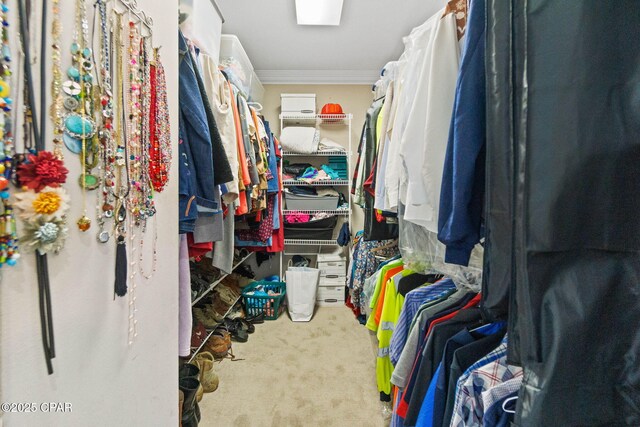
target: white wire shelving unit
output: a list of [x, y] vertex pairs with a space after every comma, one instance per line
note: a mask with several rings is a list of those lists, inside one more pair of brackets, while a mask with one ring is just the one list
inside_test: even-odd
[[351, 126], [352, 114], [309, 114], [301, 113], [297, 114], [291, 113], [281, 113], [280, 118], [281, 122], [284, 121], [292, 122], [300, 124], [317, 124], [323, 126]]
[[284, 186], [312, 186], [316, 187], [337, 186], [346, 186], [350, 184], [349, 180], [333, 179], [321, 180], [309, 182], [309, 181], [297, 179], [292, 179], [290, 180], [284, 180], [283, 183]]
[[[285, 159], [289, 157], [302, 158], [341, 156], [346, 157], [347, 163], [348, 178], [351, 174], [352, 130], [352, 114], [302, 114], [281, 113], [280, 117], [280, 133], [287, 126], [314, 126], [320, 129], [321, 135], [323, 127], [339, 128], [343, 127], [347, 133], [348, 145], [345, 150], [319, 151], [312, 153], [295, 153], [284, 150], [281, 162], [281, 171]], [[280, 276], [284, 278], [284, 255], [289, 255], [294, 252], [300, 255], [318, 255], [324, 248], [339, 247], [335, 239], [327, 240], [305, 239], [285, 239], [285, 249], [280, 258]], [[352, 224], [351, 199], [347, 189], [343, 189], [348, 203], [348, 209], [324, 210], [289, 210], [284, 208], [285, 202], [281, 197], [280, 204], [284, 214], [291, 213], [303, 213], [312, 214], [323, 212], [338, 216], [342, 219], [337, 224], [337, 230], [345, 221]], [[328, 186], [346, 187], [350, 185], [349, 179], [327, 180], [320, 180], [313, 182], [309, 182], [302, 180], [290, 179], [283, 181], [283, 187], [296, 186], [329, 187]], [[333, 129], [334, 133], [338, 129]]]
[[292, 209], [294, 210], [283, 209], [283, 215], [292, 214], [306, 214], [313, 215], [319, 213], [324, 213], [334, 215], [345, 216], [349, 216], [349, 209], [323, 210], [300, 210]]
[[349, 157], [351, 152], [345, 151], [330, 151], [318, 151], [311, 153], [301, 153], [286, 151], [283, 152], [283, 155], [287, 157], [313, 157], [336, 156], [342, 156]]
[[239, 296], [229, 308], [223, 317], [223, 321], [216, 324], [209, 332], [206, 337], [200, 345], [193, 351], [188, 363], [190, 363], [194, 360], [196, 356], [202, 349], [214, 333], [216, 328], [224, 323], [224, 321], [241, 299], [243, 296]]
[[[192, 302], [192, 307], [211, 292], [214, 288], [226, 278], [230, 273], [223, 273], [220, 277], [213, 281], [207, 290], [195, 298]], [[249, 254], [244, 257], [237, 263], [232, 267], [232, 272], [254, 254], [254, 252], [250, 252]]]
[[285, 239], [285, 244], [300, 246], [338, 246], [336, 240], [323, 240], [301, 239]]

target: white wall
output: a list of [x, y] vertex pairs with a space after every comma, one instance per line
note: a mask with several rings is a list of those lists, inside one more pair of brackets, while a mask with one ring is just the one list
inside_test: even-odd
[[[158, 221], [158, 268], [153, 280], [145, 281], [139, 276], [137, 291], [138, 338], [130, 348], [127, 344], [128, 316], [128, 298], [113, 299], [113, 285], [115, 250], [114, 244], [102, 245], [96, 242], [95, 223], [85, 235], [78, 231], [74, 223], [82, 213], [81, 191], [77, 183], [80, 170], [78, 157], [66, 151], [66, 164], [70, 171], [67, 187], [72, 199], [69, 221], [70, 235], [62, 254], [49, 256], [49, 264], [56, 346], [53, 375], [47, 375], [41, 340], [34, 256], [24, 256], [16, 268], [2, 267], [0, 287], [0, 402], [68, 402], [72, 404], [72, 413], [50, 414], [43, 413], [27, 414], [5, 413], [0, 423], [8, 427], [35, 426], [176, 426], [178, 417], [177, 362], [178, 275], [177, 190], [177, 163], [172, 166], [169, 187], [157, 197]], [[161, 8], [155, 0], [138, 0], [139, 4], [155, 21], [154, 45], [162, 45], [161, 53], [166, 70], [171, 118], [174, 159], [177, 159], [177, 44], [178, 0], [163, 0]], [[60, 1], [64, 31], [62, 45], [64, 70], [68, 65], [68, 50], [73, 32], [74, 1]], [[92, 218], [95, 205], [95, 193], [89, 193], [87, 208]], [[12, 17], [17, 17], [17, 2], [10, 2]], [[151, 258], [149, 246], [145, 246], [146, 260]], [[93, 13], [93, 2], [87, 2], [88, 12]], [[34, 1], [34, 7], [40, 11], [41, 1]], [[153, 241], [149, 232], [145, 241]]]

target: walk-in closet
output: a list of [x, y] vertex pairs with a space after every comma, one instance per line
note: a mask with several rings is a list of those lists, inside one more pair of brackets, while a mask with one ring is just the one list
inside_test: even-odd
[[639, 427], [640, 421], [640, 3], [636, 0], [405, 0], [0, 0], [0, 427], [346, 427]]

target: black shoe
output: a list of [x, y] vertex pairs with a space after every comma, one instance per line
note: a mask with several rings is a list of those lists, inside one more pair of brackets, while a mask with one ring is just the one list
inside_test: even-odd
[[262, 313], [252, 316], [245, 317], [244, 321], [245, 320], [253, 324], [260, 324], [264, 323], [264, 313]]
[[231, 340], [238, 342], [248, 342], [248, 333], [240, 327], [238, 323], [233, 320], [229, 319], [225, 319], [225, 326], [231, 335]]
[[251, 267], [246, 265], [239, 265], [234, 271], [234, 272], [246, 278], [253, 279], [255, 279], [256, 275], [253, 271]]
[[237, 328], [247, 332], [249, 334], [251, 334], [255, 332], [255, 326], [250, 322], [249, 322], [242, 318], [238, 317], [239, 318], [234, 318], [233, 320], [237, 325], [239, 327]]
[[179, 380], [179, 388], [183, 391], [184, 395], [183, 411], [181, 417], [182, 427], [197, 427], [199, 421], [198, 417], [199, 413], [199, 409], [196, 400], [196, 394], [199, 386], [199, 382], [196, 378], [190, 377], [186, 377]]

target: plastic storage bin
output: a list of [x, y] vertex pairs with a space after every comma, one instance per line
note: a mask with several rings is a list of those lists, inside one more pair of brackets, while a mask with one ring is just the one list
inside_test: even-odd
[[[284, 308], [281, 304], [285, 297], [286, 291], [286, 284], [283, 282], [257, 281], [242, 289], [242, 302], [247, 316], [255, 316], [264, 313], [265, 320], [276, 320]], [[249, 295], [250, 292], [255, 291], [258, 286], [262, 286], [266, 292], [273, 291], [280, 294], [275, 296]]]
[[334, 170], [338, 175], [340, 179], [348, 179], [348, 171], [347, 156], [329, 156], [328, 161], [329, 162], [328, 166]]
[[323, 306], [340, 306], [344, 305], [345, 301], [345, 284], [334, 286], [324, 286], [322, 280], [318, 286], [316, 298], [316, 305]]
[[299, 93], [293, 94], [282, 93], [281, 96], [281, 112], [284, 114], [304, 114], [315, 115], [316, 109], [316, 94], [303, 94]]
[[220, 54], [220, 65], [227, 74], [230, 81], [248, 98], [251, 92], [251, 82], [254, 71], [253, 67], [248, 57], [237, 36], [228, 34], [221, 35]]
[[306, 195], [298, 195], [284, 191], [286, 206], [288, 210], [334, 210], [338, 207], [339, 196], [328, 196]]
[[305, 222], [299, 222], [287, 223], [285, 218], [285, 225], [289, 227], [298, 229], [321, 228], [327, 228], [329, 227], [334, 228], [337, 222], [337, 217], [332, 216], [330, 217], [324, 218], [316, 220], [312, 220]]
[[288, 239], [299, 239], [322, 240], [328, 240], [332, 239], [335, 226], [337, 222], [337, 217], [324, 218], [320, 220], [305, 222], [307, 223], [299, 223], [285, 224], [284, 229], [284, 236]]
[[251, 101], [261, 103], [263, 102], [265, 90], [259, 79], [257, 75], [254, 70], [251, 79], [251, 84], [250, 93], [249, 97]]
[[317, 264], [318, 270], [319, 268], [321, 272], [321, 276], [327, 277], [331, 277], [346, 276], [346, 263], [345, 259], [340, 261], [318, 261]]
[[180, 26], [184, 36], [194, 42], [201, 50], [209, 55], [219, 64], [219, 54], [222, 24], [223, 19], [215, 3], [210, 0], [180, 0], [180, 13], [186, 14], [187, 18]]

